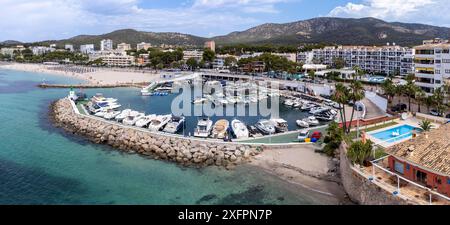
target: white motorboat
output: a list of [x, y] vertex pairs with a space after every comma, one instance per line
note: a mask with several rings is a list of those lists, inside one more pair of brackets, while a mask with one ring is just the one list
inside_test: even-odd
[[228, 102], [228, 104], [232, 104], [232, 105], [237, 103], [236, 99], [233, 97], [229, 97], [231, 96], [227, 97], [226, 99]]
[[295, 101], [293, 105], [294, 108], [302, 108], [300, 107], [304, 104], [300, 101]]
[[172, 115], [159, 115], [161, 116], [156, 116], [156, 117], [152, 119], [148, 126], [148, 129], [151, 131], [158, 131], [162, 130], [167, 123], [171, 120]]
[[117, 122], [121, 122], [133, 111], [130, 109], [126, 109], [124, 110], [120, 113], [120, 114], [115, 117], [115, 119]]
[[194, 136], [196, 137], [200, 137], [205, 138], [209, 136], [211, 132], [213, 126], [213, 122], [208, 118], [203, 118], [197, 122], [197, 127], [194, 132]]
[[103, 108], [101, 109], [99, 110], [101, 111], [96, 112], [94, 115], [94, 116], [101, 117], [103, 118], [106, 113], [107, 113], [109, 109]]
[[232, 130], [237, 139], [248, 138], [249, 136], [249, 131], [247, 127], [244, 123], [239, 120], [235, 119], [236, 120], [232, 120], [231, 125]]
[[220, 119], [222, 120], [218, 120], [214, 125], [212, 132], [212, 136], [213, 138], [224, 139], [227, 134], [227, 133], [229, 126], [229, 121], [224, 119]]
[[294, 105], [294, 101], [293, 101], [289, 99], [288, 99], [284, 101], [284, 105], [291, 107]]
[[297, 120], [296, 122], [299, 127], [305, 128], [309, 128], [309, 123], [303, 120]]
[[141, 118], [137, 121], [136, 120], [135, 126], [138, 127], [146, 127], [151, 121], [151, 120], [155, 118], [157, 116], [154, 114], [150, 114], [152, 115], [148, 115]]
[[148, 88], [143, 88], [141, 91], [141, 95], [144, 96], [150, 96], [151, 94], [151, 93]]
[[307, 104], [303, 104], [301, 108], [301, 110], [306, 111], [308, 111], [315, 107], [317, 107], [317, 105], [313, 103], [305, 103]]
[[255, 127], [264, 134], [267, 135], [271, 134], [275, 134], [276, 132], [276, 130], [274, 126], [271, 121], [263, 119], [257, 123], [256, 122]]
[[196, 98], [193, 100], [193, 104], [201, 104], [205, 103], [208, 99], [204, 98]]
[[125, 119], [123, 119], [122, 123], [125, 125], [133, 126], [138, 120], [145, 116], [145, 114], [144, 113], [140, 113], [136, 111], [132, 111]]
[[314, 115], [322, 113], [326, 111], [329, 111], [329, 108], [325, 107], [316, 107], [312, 108], [309, 112], [309, 113]]
[[117, 116], [121, 114], [121, 111], [119, 111], [111, 110], [107, 112], [103, 117], [103, 118], [107, 120], [111, 120], [115, 118]]
[[288, 130], [288, 124], [286, 120], [279, 118], [272, 118], [274, 119], [270, 119], [275, 128], [276, 132], [281, 133], [287, 132]]
[[102, 95], [104, 94], [98, 93], [96, 95], [91, 98], [91, 100], [94, 104], [103, 103], [113, 103], [117, 102], [117, 99], [113, 98], [107, 98]]
[[306, 122], [311, 126], [316, 126], [320, 124], [318, 120], [313, 116], [311, 116], [302, 120]]
[[169, 133], [175, 134], [176, 133], [181, 129], [184, 127], [185, 119], [185, 117], [182, 117], [172, 116], [171, 120], [170, 120], [166, 126], [163, 131]]
[[89, 104], [88, 102], [88, 110], [93, 114], [95, 114], [106, 111], [110, 109], [116, 109], [121, 107], [122, 106], [115, 103], [110, 103], [112, 104], [106, 103], [94, 103], [90, 102]]

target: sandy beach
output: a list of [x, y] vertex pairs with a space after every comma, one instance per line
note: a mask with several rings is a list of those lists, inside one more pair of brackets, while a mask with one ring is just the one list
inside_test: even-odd
[[334, 168], [333, 163], [327, 156], [315, 152], [316, 149], [320, 148], [319, 146], [311, 145], [305, 145], [300, 147], [281, 149], [273, 149], [264, 151], [263, 153], [257, 156], [251, 163], [251, 165], [262, 169], [271, 174], [275, 175], [288, 182], [302, 187], [323, 195], [330, 197], [335, 198], [338, 204], [349, 204], [345, 192], [340, 184], [339, 178], [333, 173], [328, 172]]
[[132, 83], [141, 83], [154, 81], [160, 79], [160, 74], [158, 73], [121, 71], [111, 70], [113, 69], [101, 68], [95, 69], [95, 71], [87, 73], [80, 73], [70, 72], [70, 70], [56, 70], [51, 68], [56, 66], [37, 64], [27, 64], [11, 63], [13, 64], [0, 65], [0, 69], [9, 69], [13, 70], [31, 72], [40, 73], [44, 73], [69, 77], [84, 80], [92, 84], [109, 84]]

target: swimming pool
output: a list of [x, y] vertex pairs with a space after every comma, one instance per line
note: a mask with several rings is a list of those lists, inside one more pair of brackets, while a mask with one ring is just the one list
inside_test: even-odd
[[419, 128], [408, 125], [400, 125], [402, 126], [397, 126], [390, 129], [379, 132], [368, 133], [373, 137], [388, 143], [392, 143], [403, 140], [412, 138], [413, 130], [416, 130], [420, 132], [421, 129]]

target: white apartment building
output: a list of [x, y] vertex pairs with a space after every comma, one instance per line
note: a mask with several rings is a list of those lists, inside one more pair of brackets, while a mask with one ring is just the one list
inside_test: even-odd
[[15, 51], [20, 51], [25, 50], [25, 47], [22, 45], [18, 45], [15, 47], [10, 47], [2, 48], [1, 47], [0, 52], [2, 55], [6, 55], [13, 56]]
[[153, 46], [149, 43], [142, 42], [136, 45], [138, 46], [136, 48], [138, 51], [143, 49], [146, 50], [152, 47]]
[[44, 46], [34, 46], [32, 47], [31, 48], [31, 49], [33, 53], [33, 55], [41, 55], [51, 52], [55, 51], [57, 49], [53, 48]]
[[304, 63], [311, 63], [309, 61], [328, 65], [329, 66], [334, 66], [334, 60], [337, 58], [342, 58], [345, 62], [345, 67], [350, 67], [359, 66], [360, 68], [369, 72], [390, 75], [400, 75], [404, 76], [414, 72], [413, 67], [413, 50], [409, 48], [397, 46], [395, 44], [380, 47], [360, 46], [336, 46], [326, 47], [322, 49], [315, 49], [311, 52], [307, 52], [299, 53], [297, 57], [298, 61]]
[[450, 76], [450, 43], [443, 41], [426, 41], [424, 45], [414, 47], [415, 53], [414, 65], [415, 69], [416, 82], [415, 84], [423, 89], [426, 93], [431, 94], [433, 93], [435, 89], [442, 87], [446, 82], [449, 82]]
[[88, 44], [84, 45], [80, 45], [80, 52], [84, 54], [90, 54], [94, 52], [95, 51], [94, 44]]
[[121, 43], [117, 45], [117, 51], [121, 51], [124, 52], [130, 50], [131, 50], [131, 45], [126, 43]]
[[113, 41], [109, 39], [105, 39], [101, 41], [100, 44], [100, 50], [103, 51], [109, 51], [113, 50]]
[[65, 48], [63, 48], [69, 51], [72, 52], [74, 51], [74, 46], [71, 44], [65, 44]]
[[131, 66], [135, 64], [135, 60], [134, 56], [130, 56], [125, 53], [121, 52], [123, 53], [112, 51], [102, 51], [100, 52], [96, 52], [92, 54], [89, 55], [89, 60], [92, 61], [101, 58], [103, 62], [104, 63], [109, 66], [120, 67], [126, 67]]
[[191, 58], [193, 58], [197, 60], [197, 61], [201, 61], [203, 57], [203, 51], [195, 50], [189, 50], [187, 51], [183, 51], [183, 60], [186, 61]]

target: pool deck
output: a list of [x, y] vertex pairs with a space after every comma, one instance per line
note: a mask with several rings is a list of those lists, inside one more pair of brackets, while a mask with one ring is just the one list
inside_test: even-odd
[[[390, 143], [386, 141], [384, 141], [374, 137], [373, 134], [381, 132], [392, 129], [392, 128], [399, 127], [406, 125], [408, 125], [416, 128], [420, 128], [419, 124], [422, 120], [412, 117], [405, 120], [398, 119], [394, 121], [398, 124], [380, 129], [366, 133], [368, 134], [368, 139], [381, 146], [385, 148], [388, 148], [398, 144], [409, 140], [413, 138], [410, 137], [406, 138]], [[433, 128], [437, 128], [441, 125], [434, 123], [432, 123]]]

